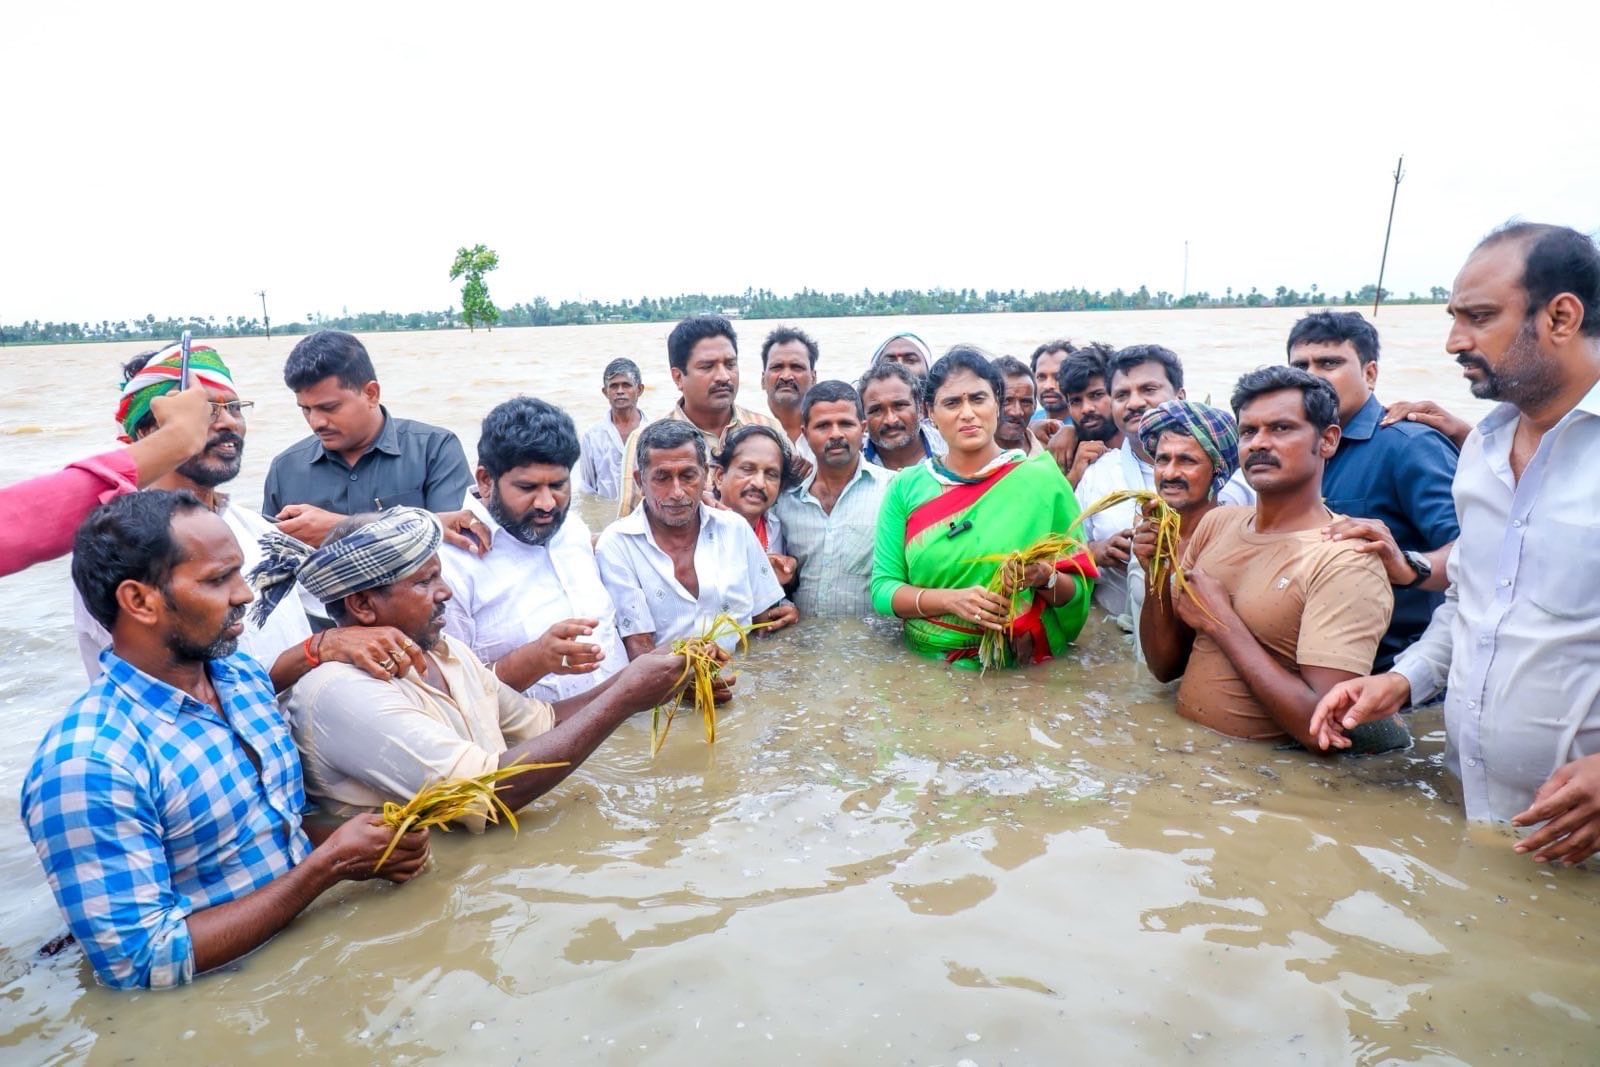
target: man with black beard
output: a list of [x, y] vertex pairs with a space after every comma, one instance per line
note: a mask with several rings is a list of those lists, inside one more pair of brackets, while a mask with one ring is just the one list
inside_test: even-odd
[[235, 653], [252, 593], [241, 573], [241, 548], [227, 524], [190, 493], [154, 491], [124, 495], [90, 514], [75, 536], [72, 581], [97, 622], [114, 636], [95, 681], [43, 738], [21, 790], [21, 814], [62, 913], [101, 981], [116, 988], [172, 987], [248, 954], [285, 927], [318, 896], [341, 881], [380, 877], [403, 883], [420, 870], [428, 855], [428, 831], [406, 833], [378, 872], [375, 868], [394, 834], [377, 816], [362, 814], [336, 826], [302, 824], [306, 801], [300, 761], [269, 677], [253, 658]]
[[500, 404], [483, 420], [479, 442], [476, 498], [468, 504], [489, 529], [490, 549], [480, 556], [446, 544], [441, 553], [445, 579], [453, 594], [446, 607], [446, 632], [466, 645], [510, 687], [551, 703], [586, 693], [628, 663], [615, 623], [615, 609], [596, 566], [590, 531], [579, 516], [569, 513], [572, 496], [572, 470], [579, 460], [580, 447], [574, 423], [564, 411], [542, 400], [521, 396]]
[[[192, 381], [205, 387], [212, 403], [208, 439], [202, 452], [150, 485], [151, 489], [188, 492], [223, 520], [235, 537], [242, 555], [242, 571], [247, 574], [262, 560], [261, 538], [275, 528], [253, 510], [239, 504], [219, 488], [235, 479], [242, 468], [248, 420], [254, 403], [238, 395], [230, 369], [215, 350], [200, 344], [191, 349], [190, 370]], [[264, 619], [248, 618], [238, 648], [255, 659], [267, 670], [280, 693], [322, 661], [348, 662], [376, 676], [385, 676], [381, 663], [391, 650], [401, 647], [402, 637], [396, 633], [354, 628], [327, 629], [315, 635], [301, 596], [288, 596]], [[124, 365], [122, 395], [115, 417], [127, 442], [141, 439], [157, 430], [149, 402], [179, 387], [182, 356], [176, 344], [166, 349], [141, 354]], [[103, 653], [112, 643], [111, 634], [95, 618], [80, 595], [74, 594], [74, 613], [80, 654], [90, 680], [101, 674]]]

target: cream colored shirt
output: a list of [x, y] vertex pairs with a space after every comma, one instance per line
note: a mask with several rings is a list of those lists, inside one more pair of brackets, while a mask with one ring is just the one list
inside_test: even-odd
[[[334, 814], [346, 816], [379, 809], [386, 800], [403, 804], [433, 781], [477, 776], [497, 769], [500, 755], [512, 746], [551, 729], [556, 724], [551, 704], [526, 697], [505, 685], [463, 644], [449, 636], [431, 653], [449, 688], [448, 694], [429, 685], [414, 670], [395, 680], [379, 680], [346, 663], [326, 663], [309, 672], [291, 691], [286, 709], [301, 757], [307, 795]], [[472, 832], [482, 832], [486, 819], [481, 815], [460, 820]]]
[[[636, 507], [642, 497], [634, 476], [638, 439], [647, 424], [642, 422], [629, 436], [624, 445], [618, 482], [619, 496], [618, 517], [626, 516]], [[721, 446], [722, 436], [742, 426], [756, 424], [768, 426], [778, 431], [780, 437], [787, 438], [781, 424], [768, 414], [736, 406], [733, 418], [721, 436], [700, 430], [707, 446], [708, 457], [713, 456]], [[680, 400], [670, 411], [666, 419], [688, 422]]]

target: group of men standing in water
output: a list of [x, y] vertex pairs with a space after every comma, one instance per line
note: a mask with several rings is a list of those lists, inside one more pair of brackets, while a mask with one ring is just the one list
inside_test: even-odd
[[[474, 468], [453, 432], [390, 414], [366, 349], [351, 335], [324, 330], [296, 344], [283, 376], [312, 434], [272, 460], [260, 515], [228, 498], [223, 487], [241, 472], [252, 404], [218, 352], [195, 349], [184, 394], [176, 350], [130, 362], [116, 418], [128, 450], [76, 465], [70, 489], [84, 498], [72, 569], [89, 690], [47, 732], [23, 788], [23, 816], [60, 906], [102, 980], [117, 986], [171, 986], [253, 950], [340, 879], [414, 877], [428, 857], [427, 831], [405, 833], [379, 868], [393, 832], [372, 812], [433, 782], [539, 762], [498, 787], [513, 809], [552, 789], [632, 714], [674, 698], [685, 670], [672, 645], [725, 614], [767, 636], [805, 619], [867, 615], [874, 604], [929, 631], [1005, 631], [1004, 597], [884, 575], [885, 552], [912, 531], [883, 527], [885, 503], [915, 472], [945, 501], [973, 501], [1018, 464], [1048, 464], [1073, 516], [1117, 493], [1153, 490], [1178, 517], [1175, 529], [1135, 498], [1086, 517], [1079, 557], [1017, 577], [1043, 605], [1093, 602], [1123, 627], [1152, 676], [1177, 683], [1179, 714], [1234, 737], [1295, 741], [1314, 751], [1383, 751], [1409, 742], [1402, 711], [1444, 694], [1448, 765], [1461, 778], [1467, 816], [1538, 827], [1514, 846], [1537, 859], [1576, 864], [1600, 849], [1600, 492], [1590, 474], [1600, 457], [1600, 253], [1590, 238], [1566, 228], [1516, 223], [1485, 238], [1454, 281], [1447, 346], [1478, 396], [1501, 404], [1474, 429], [1432, 404], [1380, 404], [1378, 332], [1357, 312], [1314, 312], [1293, 326], [1283, 362], [1243, 374], [1226, 410], [1187, 399], [1180, 357], [1160, 345], [1041, 344], [1028, 363], [959, 346], [940, 360], [911, 333], [882, 343], [857, 381], [818, 380], [819, 346], [800, 329], [776, 329], [760, 350], [767, 412], [740, 408], [738, 337], [725, 318], [687, 318], [668, 337], [668, 369], [680, 399], [653, 422], [642, 413], [643, 374], [633, 360], [615, 359], [602, 374], [607, 414], [583, 435], [560, 407], [525, 395], [495, 406], [482, 423]], [[59, 478], [4, 489], [0, 508], [73, 507]], [[571, 507], [576, 487], [618, 500], [618, 517], [596, 536]], [[950, 541], [973, 523], [948, 506]]]

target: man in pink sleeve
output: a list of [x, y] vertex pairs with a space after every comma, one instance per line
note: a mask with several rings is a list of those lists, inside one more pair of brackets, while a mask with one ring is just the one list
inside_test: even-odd
[[211, 416], [210, 399], [204, 386], [196, 385], [183, 392], [157, 398], [150, 404], [160, 428], [128, 446], [77, 461], [60, 471], [0, 488], [0, 578], [70, 552], [77, 527], [90, 511], [113, 498], [150, 484], [200, 452], [206, 444]]

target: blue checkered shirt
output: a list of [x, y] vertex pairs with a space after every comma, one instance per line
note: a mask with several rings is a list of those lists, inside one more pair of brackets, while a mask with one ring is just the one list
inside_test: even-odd
[[114, 987], [163, 987], [188, 982], [194, 977], [194, 955], [186, 916], [240, 898], [283, 875], [308, 855], [311, 845], [300, 825], [306, 804], [299, 758], [268, 677], [259, 664], [242, 654], [210, 662], [210, 677], [226, 715], [137, 669], [108, 649], [101, 656], [102, 673], [42, 740], [24, 783], [20, 811], [59, 906], [101, 980]]

